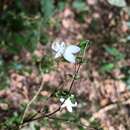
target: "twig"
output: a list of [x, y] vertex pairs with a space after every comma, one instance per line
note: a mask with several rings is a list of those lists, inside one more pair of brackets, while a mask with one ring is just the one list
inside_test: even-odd
[[[44, 84], [44, 81], [43, 78], [41, 84], [37, 92], [31, 100], [27, 105], [23, 114], [20, 124], [20, 129], [22, 125], [26, 116], [26, 114], [28, 111], [30, 106], [36, 99], [40, 92], [43, 88]], [[41, 73], [42, 77], [43, 77], [43, 72], [41, 71], [41, 67], [40, 69]]]
[[[100, 117], [102, 114], [107, 112], [113, 109], [118, 107], [120, 105], [116, 103], [114, 104], [112, 104], [105, 107], [101, 109], [97, 112], [94, 113], [91, 119], [96, 118], [100, 118]], [[125, 105], [130, 104], [130, 99], [127, 100], [120, 103], [123, 105]]]
[[[72, 88], [76, 77], [80, 70], [81, 64], [80, 64], [79, 63], [77, 70], [75, 72], [70, 85], [69, 92], [70, 92]], [[86, 50], [88, 46], [89, 42], [89, 40], [87, 40], [87, 44], [85, 46], [83, 54], [81, 59], [81, 63], [83, 62], [85, 56]]]

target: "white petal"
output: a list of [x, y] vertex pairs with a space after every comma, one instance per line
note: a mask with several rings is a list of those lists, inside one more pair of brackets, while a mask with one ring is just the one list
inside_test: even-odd
[[75, 45], [68, 45], [66, 48], [66, 52], [69, 53], [73, 53], [74, 54], [79, 52], [80, 50], [81, 49], [77, 46]]
[[65, 52], [63, 55], [66, 60], [71, 63], [75, 63], [76, 62], [75, 59], [76, 59], [74, 55], [70, 53]]
[[51, 46], [54, 51], [58, 51], [60, 46], [59, 43], [58, 43], [54, 41], [52, 44], [52, 46]]
[[60, 100], [62, 103], [65, 99], [64, 98], [60, 98]]
[[65, 103], [61, 105], [61, 108], [63, 108], [67, 107]]
[[72, 104], [71, 100], [68, 98], [65, 102], [67, 106], [71, 106]]
[[65, 43], [63, 42], [58, 41], [60, 40], [55, 40], [52, 44], [51, 48], [55, 51], [57, 52], [57, 51], [65, 49]]
[[76, 61], [75, 62], [76, 57], [72, 54], [78, 53], [80, 50], [81, 49], [77, 46], [73, 45], [68, 45], [70, 46], [67, 46], [63, 55], [65, 59], [71, 63], [75, 63]]
[[67, 110], [70, 112], [72, 112], [73, 111], [71, 106], [66, 106]]
[[61, 52], [57, 52], [55, 55], [55, 59], [61, 57], [62, 56]]
[[61, 42], [61, 47], [65, 47], [65, 43], [63, 42]]

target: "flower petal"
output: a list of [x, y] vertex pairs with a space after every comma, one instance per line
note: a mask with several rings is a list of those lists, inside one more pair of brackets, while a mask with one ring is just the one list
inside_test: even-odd
[[60, 98], [60, 100], [62, 103], [65, 99], [64, 98]]
[[55, 51], [57, 52], [59, 49], [60, 46], [55, 40], [52, 44], [51, 48]]
[[75, 45], [68, 45], [66, 48], [66, 52], [69, 53], [75, 54], [79, 52], [80, 51], [80, 47], [79, 47]]
[[61, 57], [62, 56], [61, 52], [57, 52], [55, 55], [54, 59], [55, 57], [55, 59]]
[[65, 108], [66, 106], [65, 102], [64, 104], [61, 105], [61, 108]]
[[72, 110], [72, 106], [67, 105], [66, 107], [69, 112], [70, 112], [74, 111]]
[[75, 63], [76, 62], [75, 59], [76, 59], [74, 55], [70, 53], [65, 52], [63, 55], [66, 60], [71, 63]]

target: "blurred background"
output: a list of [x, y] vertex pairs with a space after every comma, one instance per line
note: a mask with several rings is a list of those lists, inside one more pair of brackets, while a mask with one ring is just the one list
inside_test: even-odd
[[[26, 106], [36, 93], [37, 92], [42, 81], [44, 81], [44, 85], [35, 102], [32, 103], [27, 114], [26, 118], [31, 116], [36, 113], [40, 114], [40, 112], [53, 112], [59, 105], [58, 95], [68, 95], [67, 91], [69, 88], [69, 84], [74, 73], [74, 66], [61, 59], [55, 60], [51, 48], [52, 43], [55, 39], [59, 39], [67, 44], [79, 45], [80, 41], [89, 40], [91, 44], [87, 50], [84, 60], [77, 78], [74, 83], [71, 93], [75, 95], [78, 106], [74, 108], [73, 113], [69, 113], [66, 109], [61, 110], [54, 114], [54, 116], [30, 122], [20, 130], [130, 130], [130, 69], [130, 0], [26, 0], [0, 0], [0, 130], [15, 130], [19, 124]], [[42, 77], [40, 73], [40, 68], [44, 74]]]

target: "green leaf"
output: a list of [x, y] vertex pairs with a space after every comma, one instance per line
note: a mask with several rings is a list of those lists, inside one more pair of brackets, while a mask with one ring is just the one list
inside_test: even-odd
[[125, 57], [125, 55], [117, 50], [117, 49], [113, 47], [109, 47], [105, 46], [105, 48], [106, 52], [113, 56], [118, 60], [124, 59]]
[[23, 67], [23, 65], [19, 63], [16, 63], [14, 60], [10, 66], [10, 68], [12, 68], [16, 70], [21, 70]]
[[127, 36], [127, 41], [130, 41], [130, 35]]
[[128, 12], [128, 16], [130, 16], [130, 6], [126, 8], [127, 12]]
[[63, 1], [59, 1], [58, 4], [58, 9], [59, 11], [63, 11], [65, 7], [65, 2]]
[[53, 0], [41, 0], [41, 11], [43, 14], [45, 18], [45, 20], [49, 18], [53, 15], [54, 11], [54, 7]]
[[88, 48], [90, 41], [88, 40], [84, 41], [81, 41], [79, 44], [80, 50], [81, 48], [81, 53], [83, 53], [85, 48]]
[[23, 46], [26, 42], [27, 40], [27, 38], [22, 36], [23, 35], [15, 34], [14, 41], [15, 39], [16, 44]]
[[126, 76], [121, 79], [126, 83], [126, 84], [129, 90], [130, 88], [130, 66], [125, 66], [121, 68], [121, 72]]
[[87, 130], [82, 126], [77, 127], [80, 129], [78, 130]]
[[76, 10], [80, 12], [87, 11], [88, 9], [88, 7], [85, 2], [84, 2], [80, 0], [75, 0], [77, 1], [74, 1], [72, 6], [74, 6], [72, 7], [76, 9]]
[[114, 5], [112, 6], [122, 7], [126, 7], [127, 5], [125, 0], [107, 0], [109, 4]]
[[130, 21], [129, 22], [128, 20], [127, 25], [130, 30]]
[[[29, 39], [28, 40], [28, 44], [27, 42], [28, 46], [29, 44], [28, 49], [31, 51], [34, 51], [38, 42], [39, 37], [38, 39], [39, 36], [39, 32], [35, 31], [33, 31], [30, 35]], [[29, 49], [29, 48], [30, 48], [31, 49]]]
[[48, 73], [53, 70], [53, 63], [54, 65], [52, 57], [48, 55], [48, 56], [43, 57], [41, 60], [41, 66], [42, 70], [44, 73]]
[[114, 64], [110, 63], [108, 63], [104, 64], [101, 68], [101, 71], [104, 72], [111, 72], [114, 67]]

